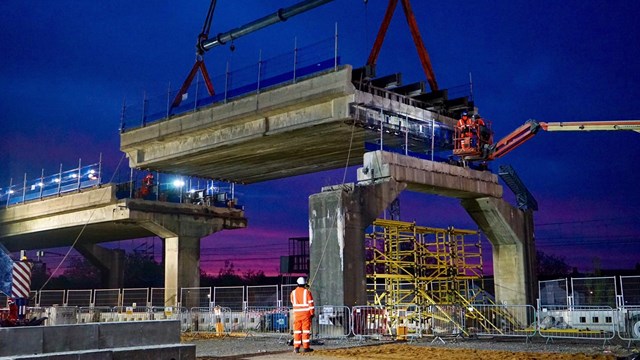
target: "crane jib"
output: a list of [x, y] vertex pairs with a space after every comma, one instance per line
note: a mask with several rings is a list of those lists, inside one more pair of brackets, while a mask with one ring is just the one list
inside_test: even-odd
[[325, 4], [334, 0], [309, 0], [307, 1], [303, 1], [286, 8], [277, 10], [275, 13], [268, 15], [239, 27], [223, 33], [220, 33], [211, 39], [204, 39], [199, 43], [199, 48], [206, 51], [218, 46], [223, 45], [227, 42], [269, 26], [279, 22], [283, 22], [292, 17]]

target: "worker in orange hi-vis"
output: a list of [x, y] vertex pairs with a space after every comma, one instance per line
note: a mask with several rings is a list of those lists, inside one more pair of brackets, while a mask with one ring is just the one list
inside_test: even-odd
[[473, 124], [473, 120], [468, 117], [468, 113], [465, 111], [461, 113], [461, 117], [458, 121], [456, 126], [457, 128], [457, 134], [459, 139], [459, 149], [465, 149], [469, 148], [470, 144], [471, 132], [471, 128]]
[[294, 340], [293, 343], [295, 353], [299, 353], [302, 345], [302, 352], [310, 352], [314, 350], [310, 348], [311, 323], [314, 316], [314, 302], [311, 292], [306, 286], [306, 282], [304, 277], [299, 277], [297, 280], [297, 287], [292, 291], [290, 296], [293, 309], [294, 324], [293, 329]]

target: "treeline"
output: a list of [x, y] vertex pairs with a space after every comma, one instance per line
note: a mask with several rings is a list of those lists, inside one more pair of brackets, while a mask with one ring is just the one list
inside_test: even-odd
[[[40, 290], [47, 281], [45, 290], [56, 289], [86, 289], [105, 288], [106, 282], [100, 269], [81, 257], [75, 257], [70, 260], [70, 265], [62, 274], [51, 276], [51, 269], [42, 263], [35, 263], [32, 272], [32, 290]], [[162, 288], [164, 284], [164, 264], [156, 261], [148, 255], [134, 252], [125, 254], [124, 279], [123, 288], [146, 288], [155, 287]], [[224, 267], [218, 270], [217, 275], [200, 272], [200, 287], [255, 285], [273, 285], [279, 283], [279, 277], [267, 277], [262, 270], [257, 271], [251, 270], [244, 272], [239, 272], [231, 261], [226, 261]]]

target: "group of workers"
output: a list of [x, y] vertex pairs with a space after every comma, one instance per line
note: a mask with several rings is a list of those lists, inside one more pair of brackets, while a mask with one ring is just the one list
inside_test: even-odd
[[488, 131], [485, 122], [479, 114], [475, 114], [470, 118], [467, 111], [461, 112], [461, 117], [458, 121], [456, 127], [456, 138], [457, 144], [456, 148], [464, 150], [472, 148], [476, 148], [478, 144], [478, 140], [486, 142], [488, 141]]

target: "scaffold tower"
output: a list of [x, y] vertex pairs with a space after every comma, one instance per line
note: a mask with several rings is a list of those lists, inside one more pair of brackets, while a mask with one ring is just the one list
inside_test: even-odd
[[411, 222], [378, 219], [373, 224], [373, 230], [366, 238], [368, 288], [370, 305], [383, 305], [389, 308], [406, 305], [416, 305], [422, 308], [437, 304], [465, 305], [472, 301], [476, 293], [470, 284], [475, 284], [481, 288], [483, 274], [480, 235], [477, 231], [456, 229], [452, 227], [445, 229], [419, 226]]

